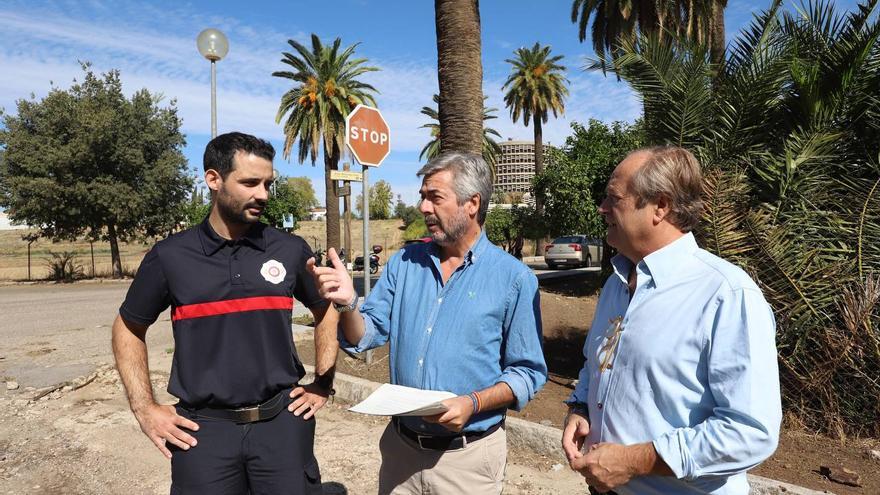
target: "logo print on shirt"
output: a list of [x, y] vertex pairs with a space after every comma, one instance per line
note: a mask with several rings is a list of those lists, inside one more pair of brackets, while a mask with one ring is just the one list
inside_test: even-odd
[[273, 259], [265, 262], [262, 266], [260, 272], [264, 279], [269, 282], [276, 285], [282, 282], [286, 275], [286, 270], [283, 264]]

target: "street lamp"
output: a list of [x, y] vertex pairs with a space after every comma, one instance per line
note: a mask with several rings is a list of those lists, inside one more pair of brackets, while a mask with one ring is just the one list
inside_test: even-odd
[[211, 133], [213, 139], [217, 134], [216, 113], [216, 62], [220, 60], [227, 55], [229, 47], [227, 38], [220, 30], [209, 28], [200, 32], [197, 38], [197, 46], [200, 54], [211, 62]]

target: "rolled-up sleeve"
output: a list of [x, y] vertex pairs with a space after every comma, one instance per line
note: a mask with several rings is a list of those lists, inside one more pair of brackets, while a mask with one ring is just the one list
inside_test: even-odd
[[391, 323], [392, 306], [394, 299], [396, 282], [395, 278], [400, 261], [400, 252], [388, 261], [379, 280], [373, 288], [359, 310], [359, 313], [364, 320], [365, 332], [359, 342], [355, 343], [348, 342], [344, 335], [340, 324], [338, 331], [338, 339], [342, 348], [352, 352], [363, 352], [383, 345], [388, 341]]
[[720, 296], [711, 334], [711, 344], [708, 356], [708, 370], [709, 388], [716, 404], [710, 417], [693, 427], [675, 429], [653, 440], [655, 449], [678, 478], [688, 480], [703, 477], [728, 476], [746, 471], [769, 457], [775, 450], [778, 442], [781, 419], [781, 405], [775, 337], [775, 320], [771, 309], [757, 289], [746, 288], [730, 290]]
[[547, 375], [547, 368], [543, 353], [542, 342], [542, 329], [539, 294], [537, 278], [529, 271], [522, 274], [512, 288], [507, 301], [504, 328], [505, 345], [502, 360], [502, 373], [500, 381], [509, 385], [515, 397], [515, 402], [510, 408], [520, 411], [546, 383]]

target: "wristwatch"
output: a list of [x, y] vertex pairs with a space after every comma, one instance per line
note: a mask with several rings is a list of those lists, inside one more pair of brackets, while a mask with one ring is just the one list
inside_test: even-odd
[[334, 307], [338, 313], [344, 313], [352, 311], [356, 309], [358, 301], [358, 297], [356, 293], [355, 293], [350, 303], [346, 305], [342, 305], [334, 302]]

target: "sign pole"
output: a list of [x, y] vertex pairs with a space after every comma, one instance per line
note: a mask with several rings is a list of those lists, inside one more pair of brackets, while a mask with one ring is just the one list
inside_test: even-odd
[[[363, 168], [361, 175], [363, 187], [362, 192], [363, 210], [363, 264], [364, 298], [368, 296], [371, 289], [371, 279], [369, 271], [370, 254], [369, 223], [370, 216], [369, 207], [370, 191], [368, 177], [368, 167], [373, 166], [378, 167], [390, 152], [390, 141], [391, 133], [388, 124], [376, 108], [358, 104], [349, 114], [346, 118], [345, 126], [346, 134], [345, 143], [351, 152], [353, 157]], [[343, 172], [349, 176], [337, 178], [345, 180], [358, 180], [357, 173]], [[372, 351], [367, 350], [366, 355], [366, 362], [369, 366], [372, 362]]]
[[[362, 199], [363, 203], [362, 207], [363, 215], [363, 267], [364, 299], [369, 295], [371, 287], [371, 280], [369, 266], [369, 257], [370, 253], [369, 248], [369, 221], [370, 217], [369, 200], [370, 191], [368, 177], [368, 166], [363, 165], [363, 188]], [[366, 350], [366, 361], [367, 365], [371, 365], [373, 360], [372, 350]]]

